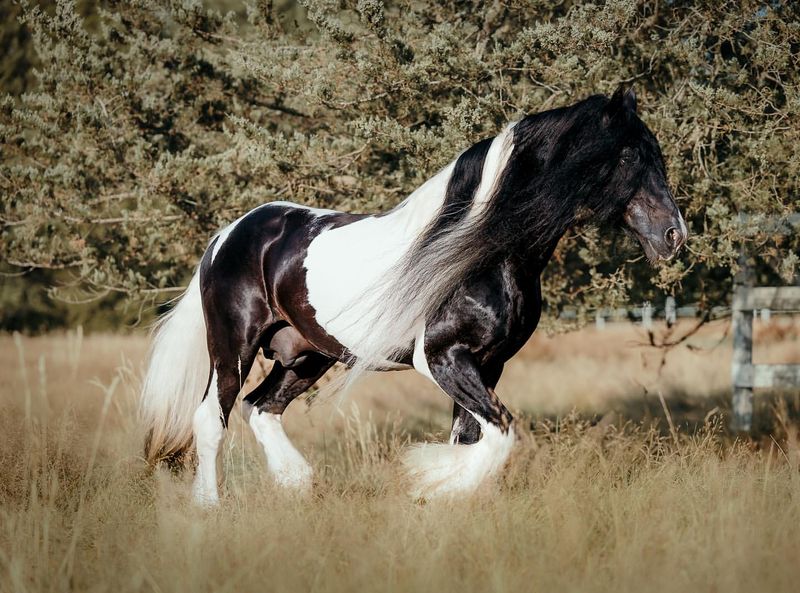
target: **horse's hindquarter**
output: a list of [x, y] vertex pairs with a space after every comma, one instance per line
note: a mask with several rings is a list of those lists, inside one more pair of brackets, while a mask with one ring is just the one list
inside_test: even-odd
[[313, 209], [289, 203], [274, 203], [273, 208], [281, 208], [280, 214], [284, 223], [279, 237], [265, 238], [261, 267], [269, 302], [275, 316], [288, 323], [315, 349], [331, 357], [341, 359], [345, 353], [345, 346], [326, 331], [317, 321], [315, 309], [309, 302], [306, 281], [306, 270], [304, 266], [310, 244], [319, 234], [332, 227], [349, 224], [366, 217], [328, 210]]
[[[315, 323], [313, 308], [308, 305], [303, 264], [310, 241], [324, 229], [335, 224], [345, 224], [360, 217], [328, 210], [314, 209], [284, 202], [272, 202], [254, 209], [227, 227], [214, 238], [206, 254], [201, 271], [205, 307], [211, 307], [226, 320], [222, 332], [239, 331], [246, 342], [261, 341], [265, 349], [275, 350], [272, 339], [279, 331], [284, 356], [292, 356], [294, 350], [316, 350], [331, 357], [341, 358], [344, 348]], [[287, 334], [285, 329], [288, 324], [297, 331]]]

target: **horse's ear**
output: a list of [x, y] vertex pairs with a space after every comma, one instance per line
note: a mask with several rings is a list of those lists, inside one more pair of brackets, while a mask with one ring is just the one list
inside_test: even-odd
[[617, 88], [605, 108], [604, 113], [604, 121], [609, 122], [618, 115], [628, 111], [635, 113], [637, 108], [635, 92], [632, 87], [626, 90], [622, 85]]
[[637, 106], [636, 95], [633, 87], [630, 87], [624, 94], [622, 100], [624, 108], [634, 113], [638, 112], [637, 111]]

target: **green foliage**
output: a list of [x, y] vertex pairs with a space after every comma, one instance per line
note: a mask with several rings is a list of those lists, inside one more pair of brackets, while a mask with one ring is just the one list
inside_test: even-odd
[[[201, 3], [197, 0], [113, 2], [90, 11], [61, 0], [47, 10], [23, 4], [18, 25], [6, 23], [2, 38], [29, 40], [5, 60], [4, 70], [24, 73], [2, 81], [8, 93], [0, 104], [0, 213], [3, 265], [6, 271], [47, 270], [62, 299], [124, 297], [127, 303], [166, 298], [184, 283], [212, 233], [258, 203], [278, 199], [352, 210], [383, 210], [395, 204], [467, 146], [524, 114], [570, 103], [596, 92], [610, 93], [620, 84], [634, 84], [644, 119], [661, 140], [675, 193], [692, 232], [688, 251], [674, 264], [656, 271], [637, 260], [639, 248], [585, 228], [564, 239], [545, 277], [545, 296], [552, 312], [567, 304], [587, 307], [653, 298], [665, 290], [677, 294], [680, 302], [718, 303], [727, 295], [743, 231], [735, 216], [739, 212], [784, 216], [797, 209], [800, 172], [800, 43], [800, 10], [795, 3], [725, 2], [707, 4], [613, 0], [602, 4], [516, 0], [491, 4], [308, 0], [274, 6], [269, 1]], [[792, 281], [797, 265], [798, 238], [761, 232], [749, 235], [766, 276]]]

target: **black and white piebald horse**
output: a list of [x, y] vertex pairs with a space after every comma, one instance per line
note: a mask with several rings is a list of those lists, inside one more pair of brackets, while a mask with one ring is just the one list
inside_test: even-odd
[[541, 306], [540, 276], [562, 234], [578, 223], [589, 222], [605, 227], [623, 226], [638, 239], [651, 263], [672, 258], [687, 239], [687, 228], [669, 190], [659, 143], [637, 115], [634, 93], [618, 91], [610, 98], [597, 94], [568, 107], [530, 115], [465, 151], [391, 211], [376, 215], [351, 214], [281, 202], [266, 203], [238, 219], [212, 239], [184, 297], [159, 324], [143, 389], [142, 410], [149, 430], [146, 451], [149, 461], [180, 457], [195, 440], [197, 459], [194, 498], [203, 505], [218, 501], [216, 462], [230, 412], [260, 348], [275, 363], [270, 373], [244, 400], [243, 411], [266, 455], [268, 469], [282, 487], [309, 489], [313, 470], [283, 432], [281, 416], [291, 401], [311, 387], [336, 361], [343, 361], [355, 371], [415, 368], [455, 401], [450, 444], [416, 446], [405, 457], [418, 497], [469, 492], [503, 468], [515, 441], [511, 415], [494, 391], [504, 365], [529, 338], [539, 322]]

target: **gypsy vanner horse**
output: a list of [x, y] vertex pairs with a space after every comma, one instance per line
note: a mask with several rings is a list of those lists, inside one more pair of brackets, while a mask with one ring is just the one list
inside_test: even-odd
[[405, 458], [418, 497], [469, 492], [503, 468], [515, 441], [511, 415], [494, 391], [504, 365], [533, 334], [541, 314], [540, 276], [562, 235], [574, 225], [588, 222], [606, 228], [621, 226], [637, 238], [651, 263], [672, 258], [687, 239], [687, 228], [668, 187], [663, 157], [656, 138], [637, 115], [635, 93], [619, 89], [611, 98], [597, 94], [573, 105], [527, 116], [466, 150], [391, 211], [375, 215], [344, 213], [277, 201], [258, 206], [220, 232], [211, 241], [184, 296], [158, 325], [142, 396], [142, 413], [148, 429], [146, 456], [150, 462], [181, 458], [195, 440], [197, 464], [193, 493], [198, 504], [213, 505], [218, 501], [216, 460], [231, 410], [260, 348], [275, 363], [270, 373], [243, 401], [243, 411], [265, 453], [268, 469], [281, 486], [306, 491], [312, 482], [312, 468], [283, 432], [281, 416], [291, 401], [311, 387], [337, 360], [346, 363], [352, 372], [415, 368], [455, 401], [450, 444], [413, 446]]

